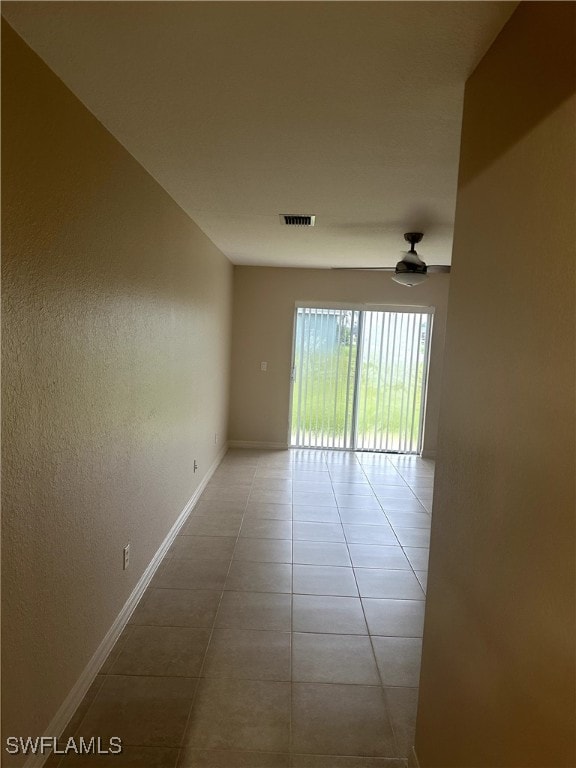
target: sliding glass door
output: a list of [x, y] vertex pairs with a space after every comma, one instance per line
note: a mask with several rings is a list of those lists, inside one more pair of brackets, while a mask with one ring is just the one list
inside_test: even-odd
[[372, 311], [318, 307], [300, 307], [296, 309], [292, 379], [291, 440], [292, 446], [414, 453], [418, 453], [421, 447], [426, 380], [428, 364], [432, 314], [428, 311], [397, 310], [391, 311]]
[[296, 313], [292, 378], [292, 445], [306, 447], [349, 448], [352, 430], [355, 390], [354, 384], [356, 373], [359, 312], [354, 310], [307, 308], [297, 308]]

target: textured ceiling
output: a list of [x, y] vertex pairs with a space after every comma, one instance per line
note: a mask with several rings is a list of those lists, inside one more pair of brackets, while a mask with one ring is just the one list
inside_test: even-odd
[[[518, 3], [509, 2], [3, 2], [2, 13], [26, 41], [234, 263], [316, 267], [394, 265], [408, 230], [423, 230], [426, 236], [419, 250], [428, 263], [450, 263], [464, 83]], [[314, 230], [280, 226], [279, 213], [311, 213], [317, 216]]]

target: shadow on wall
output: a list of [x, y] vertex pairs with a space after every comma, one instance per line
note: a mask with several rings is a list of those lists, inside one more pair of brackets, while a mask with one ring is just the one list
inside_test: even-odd
[[[219, 453], [214, 435], [226, 435], [227, 419], [232, 266], [202, 232], [4, 21], [2, 27], [3, 329], [2, 347], [3, 491], [3, 652], [10, 662], [3, 670], [3, 713], [5, 734], [43, 734], [109, 629], [157, 549]], [[122, 570], [122, 548], [131, 542], [130, 569]], [[193, 473], [195, 458], [201, 471]]]
[[574, 443], [575, 298], [574, 276], [576, 234], [575, 57], [576, 4], [526, 1], [519, 6], [465, 86], [461, 156], [443, 381], [416, 739], [416, 749], [421, 768], [571, 768], [576, 764], [575, 658]]
[[[465, 185], [493, 163], [575, 92], [576, 84], [576, 49], [574, 45], [574, 30], [576, 26], [576, 6], [574, 2], [526, 3], [530, 6], [554, 6], [553, 14], [526, 9], [523, 2], [505, 26], [488, 56], [480, 63], [483, 73], [482, 78], [475, 78], [473, 72], [466, 86], [466, 108], [463, 121], [463, 137], [461, 153], [459, 187]], [[469, 124], [473, 130], [484, 137], [482, 144], [475, 143], [473, 153], [470, 146], [464, 139]], [[506, 27], [512, 23], [515, 29], [514, 37], [506, 35]], [[539, 14], [537, 35], [534, 28], [534, 12]], [[558, 40], [554, 46], [550, 45], [550, 40]], [[509, 110], [501, 106], [506, 104], [510, 105]], [[562, 78], [557, 73], [566, 73]]]
[[[225, 258], [173, 200], [87, 109], [78, 107], [78, 98], [60, 82], [55, 88], [55, 76], [2, 20], [3, 35], [11, 42], [3, 47], [3, 66], [10, 75], [2, 80], [2, 97], [6, 107], [2, 123], [5, 243], [6, 270], [10, 273], [12, 259], [26, 260], [31, 290], [37, 283], [43, 291], [61, 292], [63, 287], [83, 293], [97, 292], [103, 301], [113, 301], [114, 297], [149, 298], [157, 309], [162, 309], [163, 298], [173, 308], [179, 304], [189, 307], [191, 298], [200, 306], [210, 304], [210, 292], [195, 289], [214, 271], [209, 261], [192, 258], [199, 241], [212, 252], [217, 262]], [[11, 245], [23, 231], [36, 249], [17, 253]], [[138, 196], [134, 195], [126, 177], [127, 171], [133, 174], [132, 184], [138, 183]], [[18, 65], [13, 62], [15, 48], [27, 49], [26, 57], [18, 56]], [[173, 241], [167, 249], [165, 233], [170, 228]], [[192, 257], [184, 261], [181, 254], [188, 251]]]

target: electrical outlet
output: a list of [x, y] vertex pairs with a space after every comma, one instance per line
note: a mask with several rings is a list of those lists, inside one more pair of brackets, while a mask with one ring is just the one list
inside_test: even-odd
[[219, 438], [218, 433], [215, 433], [214, 438], [214, 444], [217, 445], [218, 443]]
[[265, 361], [262, 361], [260, 364], [260, 368], [261, 372], [267, 372], [267, 364], [269, 364]]
[[193, 467], [193, 471], [195, 474], [198, 469], [198, 464], [196, 460], [197, 459], [194, 459]]
[[124, 547], [123, 552], [123, 570], [127, 570], [129, 565], [130, 555], [130, 544], [128, 544]]

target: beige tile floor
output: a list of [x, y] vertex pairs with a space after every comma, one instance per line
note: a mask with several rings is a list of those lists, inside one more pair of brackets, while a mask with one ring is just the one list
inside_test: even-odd
[[121, 737], [125, 746], [122, 756], [53, 758], [49, 765], [116, 768], [404, 768], [413, 739], [421, 649], [434, 463], [417, 457], [305, 450], [273, 451], [232, 451], [227, 454], [152, 580], [142, 600], [64, 735]]

